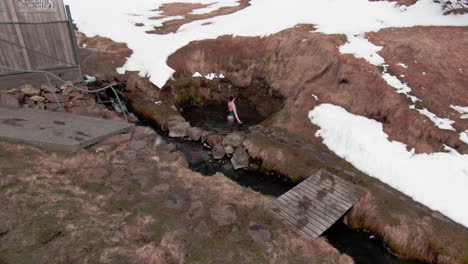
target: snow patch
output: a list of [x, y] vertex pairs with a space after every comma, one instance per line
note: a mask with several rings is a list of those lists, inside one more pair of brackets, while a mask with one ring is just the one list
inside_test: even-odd
[[402, 63], [400, 63], [396, 64], [406, 69], [407, 67], [408, 69], [408, 66]]
[[314, 94], [312, 94], [312, 95], [316, 101], [320, 100], [317, 98], [319, 97]]
[[442, 213], [457, 222], [468, 227], [468, 210], [466, 210], [466, 201], [468, 201], [468, 193], [465, 188], [468, 184], [468, 155], [460, 155], [455, 150], [448, 153], [416, 154], [412, 151], [408, 151], [405, 144], [388, 140], [388, 136], [384, 131], [381, 123], [364, 117], [351, 114], [341, 107], [328, 104], [322, 104], [309, 112], [310, 121], [321, 128], [316, 135], [323, 138], [323, 143], [330, 149], [365, 173], [382, 181], [410, 196], [415, 200], [429, 207]]
[[468, 144], [468, 130], [464, 131], [466, 132], [461, 132], [460, 135], [460, 140], [467, 144]]
[[451, 108], [455, 110], [461, 114], [463, 114], [468, 113], [468, 107], [464, 107], [460, 106], [450, 105]]
[[450, 119], [437, 117], [435, 114], [429, 111], [426, 108], [422, 109], [415, 109], [423, 115], [428, 117], [435, 125], [441, 129], [457, 131], [453, 128], [452, 124], [453, 124], [456, 122], [451, 120]]
[[195, 72], [192, 77], [198, 78], [199, 77], [203, 77], [203, 75], [198, 72]]

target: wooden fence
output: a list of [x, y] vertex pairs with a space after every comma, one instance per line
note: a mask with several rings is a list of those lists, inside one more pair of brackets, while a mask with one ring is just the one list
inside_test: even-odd
[[[52, 72], [68, 80], [77, 80], [81, 79], [80, 65], [78, 52], [70, 15], [62, 0], [0, 0], [0, 65], [22, 70], [43, 70]], [[0, 89], [16, 87], [26, 83], [35, 84], [48, 83], [44, 74], [16, 71], [8, 69], [0, 68]]]

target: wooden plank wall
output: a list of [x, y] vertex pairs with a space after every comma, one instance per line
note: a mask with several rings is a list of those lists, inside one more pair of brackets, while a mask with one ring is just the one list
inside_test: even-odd
[[277, 199], [270, 205], [270, 209], [273, 214], [291, 226], [302, 234], [312, 239], [314, 239], [318, 237], [335, 223], [339, 219], [359, 200], [362, 195], [362, 190], [353, 184], [344, 180], [325, 170], [320, 170]]
[[[65, 9], [63, 4], [63, 0], [0, 0], [0, 22], [12, 21], [17, 22], [45, 22], [56, 21], [56, 23], [34, 24], [0, 25], [0, 38], [27, 48], [27, 49], [22, 48], [0, 41], [0, 64], [19, 69], [32, 70], [43, 70], [67, 68], [66, 71], [71, 71], [74, 79], [80, 79], [81, 76], [74, 48], [74, 44], [70, 35], [69, 26]], [[12, 72], [4, 69], [0, 69], [0, 82], [4, 79], [4, 75]], [[15, 77], [8, 77], [10, 85]], [[69, 68], [72, 66], [77, 66], [74, 68]]]

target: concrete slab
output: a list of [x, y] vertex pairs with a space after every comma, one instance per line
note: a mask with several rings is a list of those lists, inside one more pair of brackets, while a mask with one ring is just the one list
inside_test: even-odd
[[107, 120], [64, 113], [24, 108], [16, 109], [0, 108], [0, 140], [16, 143], [24, 143], [39, 147], [46, 150], [53, 151], [75, 152], [79, 150], [99, 142], [108, 137], [132, 131], [134, 126], [128, 123], [119, 121]]

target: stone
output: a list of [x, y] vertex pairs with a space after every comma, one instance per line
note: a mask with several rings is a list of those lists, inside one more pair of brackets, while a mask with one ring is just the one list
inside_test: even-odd
[[174, 152], [176, 149], [176, 145], [173, 143], [168, 143], [161, 137], [159, 137], [155, 139], [154, 146], [155, 150], [159, 152]]
[[200, 140], [202, 136], [202, 130], [200, 128], [194, 127], [190, 127], [187, 131], [188, 136], [193, 140], [196, 141]]
[[152, 128], [144, 126], [136, 126], [134, 130], [133, 137], [136, 138], [144, 138], [144, 137], [152, 135], [156, 135], [156, 133]]
[[179, 122], [174, 126], [170, 128], [169, 129], [169, 137], [184, 137], [187, 135], [187, 131], [190, 127], [190, 123], [188, 122]]
[[45, 109], [54, 111], [58, 109], [60, 107], [55, 103], [46, 103], [45, 105]]
[[122, 134], [111, 137], [104, 140], [100, 143], [98, 144], [101, 145], [110, 145], [117, 144], [119, 145], [128, 142], [131, 138], [131, 134], [129, 133], [125, 133], [127, 134]]
[[139, 141], [135, 141], [130, 143], [129, 148], [136, 151], [140, 150], [144, 148], [148, 145], [146, 141], [141, 140]]
[[184, 203], [182, 199], [176, 194], [169, 194], [165, 202], [165, 206], [172, 209], [180, 209], [183, 207]]
[[216, 159], [223, 159], [226, 153], [224, 147], [220, 144], [216, 145], [215, 145], [212, 150], [213, 158]]
[[192, 202], [190, 205], [190, 207], [187, 213], [187, 217], [190, 219], [195, 219], [199, 218], [203, 216], [205, 212], [203, 203], [200, 201], [199, 200]]
[[40, 95], [41, 91], [40, 89], [36, 88], [29, 84], [25, 84], [27, 85], [22, 86], [20, 90], [21, 90], [21, 92], [27, 96], [31, 96]]
[[201, 142], [204, 143], [205, 143], [209, 135], [210, 136], [212, 133], [209, 131], [207, 131], [203, 130], [201, 136]]
[[44, 97], [35, 95], [35, 96], [30, 97], [31, 100], [35, 102], [44, 102], [46, 99]]
[[6, 93], [0, 93], [0, 106], [12, 108], [18, 108], [20, 107], [20, 103], [18, 99], [14, 96]]
[[235, 170], [248, 167], [249, 163], [249, 156], [245, 149], [243, 147], [239, 147], [234, 154], [231, 159], [231, 162]]
[[229, 145], [225, 147], [225, 150], [226, 154], [231, 155], [234, 153], [235, 153], [235, 151], [234, 147], [233, 147]]
[[74, 107], [70, 109], [69, 108], [69, 112], [77, 115], [85, 115], [89, 114], [89, 112], [86, 106], [76, 106]]
[[89, 98], [85, 100], [86, 105], [91, 106], [92, 106], [96, 105], [96, 101], [95, 98]]
[[45, 91], [46, 92], [52, 93], [56, 93], [60, 92], [60, 90], [52, 86], [46, 85], [41, 85], [41, 90]]
[[219, 226], [223, 226], [232, 224], [236, 221], [237, 217], [235, 209], [232, 205], [225, 205], [221, 206], [216, 206], [210, 209], [210, 214], [212, 218]]
[[250, 222], [248, 228], [248, 232], [250, 236], [255, 242], [259, 244], [264, 245], [270, 241], [271, 237], [271, 233], [266, 226], [254, 222]]
[[80, 99], [84, 98], [84, 94], [80, 92], [76, 91], [71, 93], [70, 92], [69, 96], [76, 99]]
[[58, 103], [56, 102], [63, 103], [69, 101], [70, 97], [69, 96], [65, 96], [61, 94], [55, 94], [55, 97], [53, 93], [45, 93], [44, 96], [47, 100], [48, 101], [54, 103]]
[[221, 135], [215, 134], [213, 135], [211, 135], [207, 137], [206, 141], [211, 147], [215, 147], [214, 146], [222, 143], [223, 141], [223, 137]]
[[234, 132], [224, 137], [222, 144], [226, 146], [230, 146], [237, 147], [241, 146], [243, 141], [245, 140], [245, 136], [243, 133], [239, 132]]

